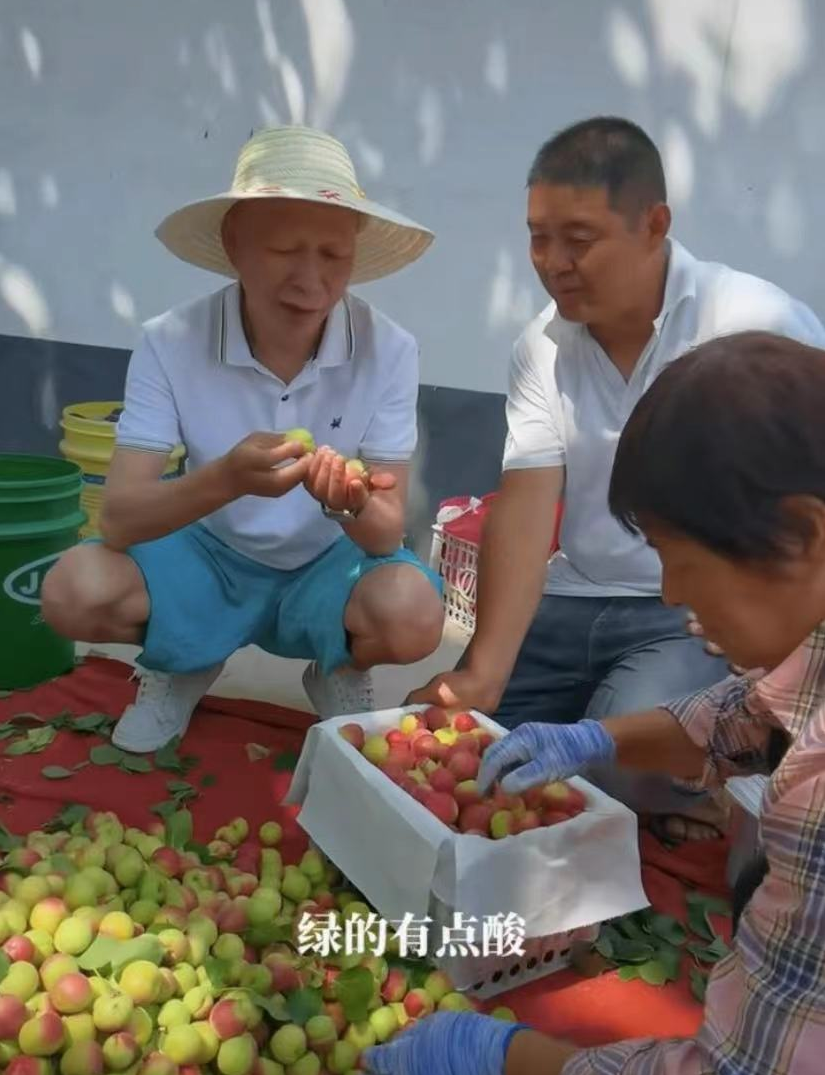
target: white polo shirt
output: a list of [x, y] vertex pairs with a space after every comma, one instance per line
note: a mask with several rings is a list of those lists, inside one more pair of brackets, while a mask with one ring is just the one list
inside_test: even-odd
[[[252, 432], [283, 432], [300, 426], [311, 431], [318, 445], [329, 445], [345, 456], [396, 463], [408, 461], [417, 446], [418, 347], [414, 338], [365, 302], [349, 294], [330, 313], [318, 353], [288, 385], [253, 358], [242, 327], [239, 284], [235, 284], [148, 322], [128, 367], [123, 414], [118, 423], [117, 442], [119, 446], [167, 453], [180, 441], [186, 446], [190, 471], [221, 457]], [[300, 486], [279, 499], [244, 496], [201, 521], [224, 543], [256, 560], [281, 570], [299, 568], [325, 551], [342, 534], [338, 524], [322, 516], [320, 505]]]
[[719, 264], [699, 261], [677, 242], [671, 239], [663, 308], [654, 325], [654, 334], [627, 382], [584, 326], [563, 320], [552, 302], [527, 328], [514, 346], [507, 404], [508, 433], [504, 457], [504, 470], [563, 466], [565, 470], [565, 501], [559, 551], [549, 563], [545, 593], [573, 596], [647, 596], [661, 593], [661, 571], [658, 556], [641, 537], [630, 536], [609, 513], [607, 497], [616, 447], [621, 432], [636, 403], [663, 368], [689, 350], [711, 338], [746, 330], [767, 330], [825, 348], [825, 330], [811, 310], [770, 283]]

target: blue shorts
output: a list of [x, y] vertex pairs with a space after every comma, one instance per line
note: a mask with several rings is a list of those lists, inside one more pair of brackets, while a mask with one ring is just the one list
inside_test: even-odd
[[355, 585], [370, 571], [385, 564], [411, 564], [423, 572], [439, 593], [442, 581], [411, 552], [402, 548], [390, 556], [371, 557], [344, 535], [315, 560], [295, 570], [278, 570], [249, 558], [227, 546], [198, 523], [160, 539], [132, 546], [127, 552], [142, 572], [150, 600], [150, 611], [140, 663], [146, 668], [171, 673], [195, 672], [221, 662], [242, 646], [252, 643], [277, 656], [316, 660], [325, 674], [350, 662], [343, 614]]

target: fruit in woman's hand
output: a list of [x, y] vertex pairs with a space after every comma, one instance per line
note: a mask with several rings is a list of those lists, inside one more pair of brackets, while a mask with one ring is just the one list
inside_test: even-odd
[[490, 820], [490, 831], [494, 839], [500, 839], [515, 834], [516, 830], [516, 824], [514, 815], [511, 811], [505, 810], [498, 810], [492, 816]]
[[503, 1006], [498, 1006], [489, 1013], [491, 1017], [504, 1021], [513, 1023], [517, 1022], [517, 1018], [514, 1012], [510, 1008]]
[[439, 1003], [444, 997], [453, 991], [453, 984], [449, 976], [444, 971], [432, 971], [424, 981], [424, 990], [435, 1004]]
[[453, 716], [452, 725], [458, 732], [462, 733], [471, 732], [479, 726], [477, 720], [469, 713], [463, 712]]

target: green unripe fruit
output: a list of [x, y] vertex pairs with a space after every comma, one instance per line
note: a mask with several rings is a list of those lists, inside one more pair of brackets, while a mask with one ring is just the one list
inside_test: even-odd
[[162, 1052], [176, 1063], [182, 1065], [198, 1063], [203, 1046], [201, 1036], [195, 1028], [190, 1025], [174, 1026], [167, 1032], [163, 1040]]
[[93, 1004], [92, 1013], [94, 1023], [98, 1030], [107, 1033], [113, 1033], [124, 1029], [132, 1017], [134, 1010], [134, 1004], [131, 998], [123, 994], [113, 994], [115, 995], [98, 997]]
[[14, 996], [24, 1002], [28, 1001], [37, 993], [40, 979], [37, 969], [33, 964], [23, 961], [19, 961], [12, 964], [0, 984], [0, 995], [9, 995]]
[[312, 1052], [308, 1052], [301, 1058], [293, 1064], [286, 1067], [286, 1075], [319, 1075], [321, 1068], [321, 1061], [318, 1055]]
[[281, 884], [281, 893], [288, 899], [298, 903], [309, 898], [311, 891], [311, 883], [308, 877], [296, 866], [286, 866]]
[[217, 1069], [222, 1075], [249, 1075], [253, 1070], [258, 1053], [255, 1041], [251, 1034], [246, 1033], [226, 1040], [221, 1043], [215, 1062]]
[[73, 915], [60, 923], [54, 935], [54, 945], [57, 952], [75, 956], [80, 954], [86, 950], [93, 941], [93, 929], [89, 922]]
[[95, 1040], [75, 1042], [69, 1046], [63, 1054], [60, 1061], [60, 1075], [102, 1075], [104, 1068], [104, 1057], [102, 1048]]
[[334, 1044], [326, 1059], [326, 1066], [331, 1075], [345, 1075], [355, 1068], [359, 1055], [359, 1050], [350, 1041], [340, 1040]]
[[176, 1026], [187, 1025], [192, 1021], [192, 1015], [189, 1009], [183, 1001], [179, 999], [170, 999], [162, 1006], [157, 1019], [158, 1026], [168, 1030]]
[[294, 1024], [288, 1024], [279, 1028], [273, 1035], [270, 1041], [270, 1051], [275, 1060], [285, 1065], [293, 1064], [307, 1052], [307, 1040], [305, 1032], [301, 1027]]

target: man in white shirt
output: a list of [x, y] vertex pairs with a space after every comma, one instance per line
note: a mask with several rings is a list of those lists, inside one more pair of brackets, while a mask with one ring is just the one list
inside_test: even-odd
[[[295, 127], [260, 131], [242, 149], [231, 191], [179, 209], [162, 223], [157, 235], [179, 258], [236, 279], [228, 287], [148, 322], [130, 364], [101, 520], [102, 542], [78, 546], [66, 554], [43, 581], [43, 616], [60, 633], [79, 640], [141, 643], [144, 670], [137, 698], [116, 725], [113, 741], [131, 751], [152, 751], [185, 731], [194, 708], [236, 648], [253, 642], [278, 655], [310, 660], [303, 683], [320, 716], [371, 709], [370, 668], [379, 663], [412, 663], [437, 648], [443, 621], [438, 582], [402, 544], [409, 461], [415, 447], [419, 352], [414, 338], [346, 290], [349, 284], [388, 275], [421, 255], [433, 238], [427, 230], [364, 197], [345, 147], [321, 132]], [[173, 481], [161, 480], [169, 454], [181, 440], [187, 448], [187, 473]], [[314, 453], [287, 432], [307, 430], [320, 447]], [[345, 465], [354, 457], [368, 466], [365, 474]]]
[[[822, 347], [825, 331], [809, 309], [768, 282], [718, 264], [699, 261], [669, 236], [670, 222], [662, 164], [656, 146], [638, 126], [619, 118], [594, 118], [564, 130], [540, 149], [528, 179], [528, 221], [532, 262], [552, 301], [517, 340], [512, 359], [507, 405], [508, 431], [500, 490], [486, 524], [480, 556], [476, 632], [456, 671], [438, 676], [410, 700], [480, 708], [510, 728], [527, 721], [567, 722], [585, 716], [597, 719], [646, 709], [724, 678], [726, 663], [685, 632], [685, 611], [666, 607], [661, 600], [661, 570], [656, 552], [620, 526], [608, 512], [607, 493], [617, 440], [634, 405], [665, 366], [709, 338], [748, 329], [765, 329]], [[638, 809], [681, 813], [685, 792], [655, 779], [633, 779], [615, 772], [606, 785]], [[557, 503], [565, 501], [559, 553], [547, 563]]]

